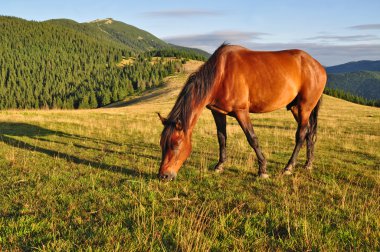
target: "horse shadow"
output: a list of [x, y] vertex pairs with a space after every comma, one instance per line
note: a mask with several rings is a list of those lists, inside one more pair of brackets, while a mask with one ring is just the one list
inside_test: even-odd
[[[122, 146], [122, 144], [107, 140], [82, 136], [74, 134], [70, 134], [60, 131], [47, 129], [36, 125], [24, 123], [16, 123], [0, 122], [0, 141], [8, 145], [21, 149], [39, 152], [55, 158], [57, 157], [64, 160], [77, 164], [89, 165], [94, 168], [120, 173], [126, 175], [137, 177], [143, 177], [147, 179], [152, 178], [152, 174], [147, 173], [130, 167], [123, 167], [115, 165], [112, 165], [97, 161], [85, 159], [71, 154], [59, 152], [48, 148], [30, 144], [20, 139], [25, 137], [45, 142], [50, 142], [64, 144], [65, 142], [58, 141], [47, 139], [44, 137], [53, 136], [74, 140], [90, 141], [94, 143], [98, 143], [110, 145]], [[73, 146], [76, 148], [92, 149], [92, 150], [109, 152], [120, 153], [119, 151], [107, 150], [106, 151], [101, 149], [78, 144], [74, 143]], [[142, 157], [148, 158], [152, 158], [152, 156], [143, 155]], [[139, 155], [138, 152], [134, 152], [135, 155]]]

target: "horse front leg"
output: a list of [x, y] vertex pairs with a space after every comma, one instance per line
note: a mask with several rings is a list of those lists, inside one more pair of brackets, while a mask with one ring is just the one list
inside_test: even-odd
[[267, 173], [266, 169], [267, 163], [266, 159], [261, 150], [259, 146], [258, 139], [253, 129], [253, 128], [252, 124], [250, 120], [248, 111], [242, 110], [240, 111], [235, 112], [235, 116], [240, 125], [243, 130], [250, 145], [254, 150], [258, 159], [259, 166], [258, 175], [263, 178], [268, 178], [269, 176]]
[[223, 164], [225, 162], [226, 158], [226, 143], [227, 139], [226, 130], [226, 115], [212, 110], [212, 112], [217, 129], [217, 134], [219, 146], [219, 160], [214, 169], [217, 172], [223, 172], [224, 169]]

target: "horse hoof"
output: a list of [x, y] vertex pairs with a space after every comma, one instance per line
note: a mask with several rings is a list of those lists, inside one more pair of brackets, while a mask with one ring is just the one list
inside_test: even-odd
[[214, 172], [217, 173], [222, 173], [224, 170], [224, 168], [222, 164], [217, 164], [214, 169]]
[[284, 170], [283, 174], [288, 176], [292, 174], [293, 173], [289, 170]]
[[260, 176], [258, 177], [265, 179], [269, 178], [269, 175], [266, 173], [262, 173], [258, 175]]
[[215, 173], [222, 173], [224, 170], [224, 168], [219, 166], [220, 167], [216, 167], [214, 170]]
[[214, 169], [214, 172], [217, 173], [221, 173], [225, 170], [223, 169], [221, 169], [217, 168], [219, 169]]
[[311, 171], [313, 168], [313, 166], [311, 165], [305, 165], [303, 168], [306, 170]]

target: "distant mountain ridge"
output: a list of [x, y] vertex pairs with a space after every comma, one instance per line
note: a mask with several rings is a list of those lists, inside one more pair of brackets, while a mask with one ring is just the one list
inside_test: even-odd
[[376, 102], [380, 101], [380, 60], [375, 61], [363, 60], [364, 61], [351, 62], [339, 65], [328, 67], [326, 69], [328, 76], [327, 88], [329, 88], [337, 90], [341, 90], [366, 99], [376, 101]]
[[374, 61], [367, 60], [363, 60], [361, 61], [349, 62], [347, 63], [334, 66], [326, 67], [327, 74], [328, 73], [344, 73], [348, 72], [367, 71], [380, 71], [380, 60]]

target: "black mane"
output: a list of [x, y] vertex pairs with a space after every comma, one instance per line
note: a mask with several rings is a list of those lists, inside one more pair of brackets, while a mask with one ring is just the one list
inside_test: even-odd
[[201, 67], [195, 72], [190, 75], [185, 84], [183, 88], [178, 96], [175, 104], [168, 116], [166, 124], [161, 136], [161, 138], [164, 144], [164, 149], [167, 149], [170, 141], [168, 141], [174, 130], [176, 122], [180, 121], [185, 132], [189, 129], [190, 119], [192, 108], [192, 103], [195, 104], [202, 102], [206, 97], [211, 89], [214, 83], [215, 76], [217, 63], [219, 56], [223, 48], [228, 45], [224, 42]]

